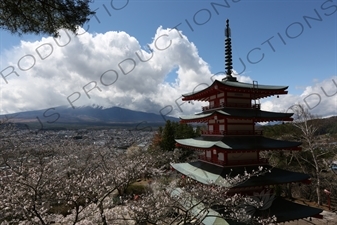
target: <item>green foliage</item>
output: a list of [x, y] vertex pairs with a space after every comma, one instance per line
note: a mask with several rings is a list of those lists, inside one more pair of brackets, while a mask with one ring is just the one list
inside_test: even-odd
[[321, 134], [337, 134], [337, 117], [332, 117], [328, 118], [319, 120], [320, 125], [321, 124], [318, 130], [318, 133]]
[[175, 123], [175, 129], [176, 133], [175, 134], [175, 138], [178, 139], [189, 138], [197, 136], [192, 126], [187, 124], [185, 124]]
[[186, 124], [182, 124], [178, 122], [173, 122], [169, 120], [167, 120], [164, 128], [159, 128], [158, 134], [160, 135], [161, 139], [159, 143], [160, 146], [162, 150], [167, 151], [173, 151], [175, 148], [175, 139], [192, 138], [200, 135], [200, 128], [195, 130], [194, 129], [191, 125]]
[[[283, 124], [268, 126], [264, 126], [262, 127], [264, 136], [269, 137], [278, 138], [287, 137], [287, 139], [291, 138], [295, 139], [300, 137], [301, 135], [301, 131], [291, 123], [287, 123]], [[317, 131], [314, 133], [317, 135], [323, 135], [327, 134], [332, 135], [336, 135], [337, 133], [337, 117], [329, 117], [331, 118], [318, 119], [314, 119], [307, 122], [311, 124], [315, 123], [317, 126]]]
[[289, 139], [289, 137], [293, 137], [293, 138], [297, 137], [300, 133], [299, 129], [295, 127], [290, 123], [286, 123], [284, 124], [275, 125], [267, 126], [262, 127], [264, 136], [274, 138], [283, 139], [282, 137], [286, 136], [286, 139]]
[[336, 185], [334, 181], [335, 176], [329, 168], [331, 163], [337, 152], [335, 145], [336, 141], [337, 121], [336, 117], [321, 119], [313, 115], [306, 109], [303, 106], [299, 105], [294, 108], [294, 122], [272, 126], [263, 127], [263, 134], [268, 137], [284, 140], [293, 141], [298, 141], [302, 143], [301, 147], [302, 151], [272, 151], [267, 153], [268, 158], [271, 165], [288, 170], [304, 173], [310, 175], [312, 183], [311, 185], [294, 186], [288, 185], [284, 191], [286, 192], [288, 196], [292, 196], [288, 193], [296, 193], [300, 196], [312, 201], [313, 199], [319, 204], [323, 203], [324, 197], [322, 193], [323, 188], [329, 187], [329, 190], [333, 190]]
[[162, 140], [160, 144], [160, 146], [163, 150], [168, 151], [173, 151], [175, 147], [175, 134], [176, 132], [174, 122], [172, 122], [169, 120], [167, 120], [167, 121], [164, 128], [162, 132]]
[[35, 0], [31, 1], [21, 0], [13, 0], [9, 1], [0, 1], [0, 28], [10, 31], [11, 33], [24, 34], [28, 33], [53, 35], [54, 36], [58, 36], [58, 30], [62, 28], [69, 29], [75, 33], [78, 27], [82, 25], [89, 20], [90, 16], [95, 13], [89, 9], [89, 0]]
[[[332, 117], [327, 119], [316, 119], [307, 121], [308, 125], [316, 126], [317, 130], [309, 140], [312, 142], [308, 144], [308, 140], [298, 127], [291, 123], [279, 124], [280, 125], [267, 126], [263, 127], [263, 132], [264, 136], [284, 140], [293, 141], [297, 141], [302, 142], [301, 149], [302, 147], [302, 151], [296, 152], [280, 151], [268, 152], [268, 158], [272, 165], [282, 168], [310, 174], [314, 174], [315, 168], [313, 165], [312, 152], [317, 156], [319, 161], [328, 161], [333, 158], [336, 153], [332, 147], [329, 143], [336, 142], [336, 138], [334, 134], [329, 132], [337, 125], [331, 121]], [[313, 152], [308, 151], [309, 147], [310, 144]], [[323, 169], [323, 162], [320, 162]]]

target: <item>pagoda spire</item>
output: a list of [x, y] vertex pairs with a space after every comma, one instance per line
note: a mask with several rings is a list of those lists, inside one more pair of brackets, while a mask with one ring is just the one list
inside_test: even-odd
[[232, 68], [233, 70], [232, 63], [232, 55], [231, 40], [230, 35], [231, 37], [231, 31], [229, 25], [229, 21], [227, 18], [226, 22], [225, 37], [226, 35], [225, 44], [225, 65], [226, 73], [227, 77], [232, 77]]

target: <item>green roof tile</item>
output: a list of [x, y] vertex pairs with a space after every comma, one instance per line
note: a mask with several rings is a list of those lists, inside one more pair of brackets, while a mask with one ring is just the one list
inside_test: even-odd
[[221, 82], [221, 83], [232, 87], [247, 88], [253, 88], [267, 90], [275, 90], [286, 89], [289, 87], [287, 86], [268, 85], [263, 85], [259, 84], [255, 85], [252, 83], [246, 83], [235, 81], [224, 80], [219, 82]]
[[[253, 171], [259, 171], [259, 166], [249, 166], [227, 167], [223, 167], [201, 161], [194, 161], [196, 162], [184, 163], [172, 163], [171, 165], [174, 169], [183, 174], [199, 182], [206, 184], [214, 184], [225, 187], [230, 188], [233, 186], [225, 179], [229, 175], [233, 177], [239, 174], [243, 175], [246, 170], [249, 174]], [[272, 168], [271, 166], [265, 165], [262, 169], [266, 171], [270, 170], [271, 172], [267, 172], [263, 175], [252, 177], [248, 180], [242, 183], [236, 185], [235, 187], [248, 187], [269, 185], [280, 184], [303, 181], [308, 180], [310, 176], [302, 173], [289, 171], [277, 168]]]
[[207, 148], [217, 147], [221, 148], [225, 150], [262, 150], [283, 149], [294, 148], [299, 146], [302, 142], [285, 141], [281, 140], [277, 140], [260, 136], [235, 136], [215, 137], [201, 136], [203, 137], [184, 139], [176, 139], [176, 142], [182, 145], [191, 147], [209, 149]]
[[271, 120], [275, 119], [276, 120], [280, 120], [284, 119], [285, 120], [289, 118], [293, 115], [293, 113], [271, 112], [255, 109], [244, 109], [228, 108], [224, 108], [222, 109], [218, 109], [210, 110], [194, 114], [194, 115], [181, 116], [180, 119], [185, 120], [190, 120], [201, 119], [209, 117], [213, 115], [223, 115], [227, 117], [241, 118], [244, 119], [264, 119]]
[[190, 96], [201, 92], [207, 89], [216, 84], [223, 85], [230, 87], [242, 88], [247, 89], [253, 89], [253, 88], [257, 90], [268, 90], [272, 91], [279, 90], [284, 90], [288, 88], [288, 86], [284, 86], [268, 85], [260, 85], [262, 84], [255, 85], [252, 83], [247, 83], [235, 81], [231, 81], [227, 80], [221, 81], [215, 80], [212, 84], [212, 85], [202, 90], [197, 91], [188, 93], [181, 95], [184, 97]]

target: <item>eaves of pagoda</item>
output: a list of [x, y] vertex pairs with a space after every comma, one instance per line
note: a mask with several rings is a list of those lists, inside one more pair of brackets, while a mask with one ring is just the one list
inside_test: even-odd
[[287, 94], [288, 92], [286, 90], [289, 86], [284, 86], [262, 85], [258, 85], [251, 83], [246, 83], [225, 79], [221, 81], [216, 80], [208, 87], [202, 90], [190, 93], [184, 94], [182, 100], [185, 101], [195, 100], [200, 101], [208, 101], [210, 96], [226, 92], [247, 93], [251, 94], [251, 99], [256, 99], [263, 98], [275, 95]]
[[212, 184], [229, 188], [242, 188], [249, 187], [264, 186], [297, 182], [307, 182], [310, 178], [310, 176], [306, 174], [298, 172], [294, 172], [272, 167], [268, 165], [262, 166], [261, 175], [259, 176], [253, 176], [246, 181], [242, 183], [236, 184], [234, 185], [228, 181], [228, 176], [234, 177], [240, 174], [249, 173], [260, 170], [261, 166], [247, 166], [227, 167], [223, 167], [212, 164], [206, 163], [202, 161], [193, 161], [195, 162], [179, 163], [171, 163], [172, 168], [189, 177], [197, 181], [208, 185]]
[[[324, 217], [320, 214], [324, 211], [319, 208], [315, 208], [311, 206], [307, 205], [303, 205], [280, 197], [276, 197], [272, 202], [271, 207], [265, 210], [255, 210], [253, 217], [260, 217], [267, 214], [268, 215], [272, 215], [276, 217], [276, 224], [284, 224], [291, 221], [295, 221], [290, 224], [301, 224], [303, 223], [297, 221], [306, 218], [312, 218], [310, 217], [321, 219]], [[212, 208], [221, 215], [225, 214], [224, 207], [218, 206], [218, 211], [216, 208]], [[247, 223], [239, 223], [235, 221], [225, 220], [230, 225], [247, 225]], [[264, 194], [265, 198], [262, 197], [260, 200], [269, 201], [268, 197]], [[315, 224], [307, 220], [302, 224]], [[220, 225], [218, 224], [211, 224], [214, 225]], [[324, 224], [323, 223], [318, 224]]]
[[[171, 190], [170, 188], [169, 192], [171, 196], [176, 197], [185, 209], [189, 209], [193, 207], [195, 209], [190, 211], [194, 217], [202, 220], [202, 224], [207, 225], [245, 225], [248, 224], [244, 222], [240, 222], [233, 220], [229, 219], [225, 219], [220, 215], [225, 215], [229, 212], [224, 211], [224, 207], [220, 205], [214, 206], [211, 208], [207, 209], [207, 216], [203, 211], [206, 207], [201, 203], [199, 199], [195, 199], [191, 194], [184, 189], [178, 188]], [[319, 214], [324, 211], [321, 209], [315, 208], [308, 206], [299, 204], [285, 199], [281, 197], [278, 197], [272, 201], [271, 207], [267, 209], [270, 216], [271, 215], [275, 215], [277, 223], [283, 223], [297, 220], [310, 217], [322, 218], [322, 215]], [[253, 216], [257, 217], [261, 216], [259, 210], [255, 210]], [[271, 199], [264, 198], [265, 201], [269, 201]], [[199, 207], [194, 207], [194, 204], [201, 206]], [[186, 201], [187, 198], [190, 201]]]
[[294, 119], [290, 117], [294, 114], [292, 113], [282, 113], [270, 112], [257, 109], [248, 109], [227, 108], [217, 109], [206, 111], [192, 115], [184, 116], [180, 117], [182, 123], [205, 123], [212, 119], [220, 120], [228, 118], [232, 119], [245, 120], [252, 120], [255, 122], [260, 122], [283, 121], [291, 121]]
[[210, 150], [215, 149], [220, 150], [224, 150], [227, 152], [236, 152], [257, 151], [261, 150], [265, 151], [276, 150], [286, 150], [297, 151], [301, 150], [300, 146], [301, 142], [278, 140], [273, 139], [261, 136], [236, 136], [212, 137], [204, 136], [196, 138], [180, 139], [176, 139], [176, 146], [179, 147], [189, 148], [197, 150]]

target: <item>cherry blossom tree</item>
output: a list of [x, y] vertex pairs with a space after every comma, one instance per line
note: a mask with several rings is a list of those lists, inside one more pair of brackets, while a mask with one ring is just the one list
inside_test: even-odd
[[324, 173], [329, 167], [328, 163], [325, 162], [335, 155], [335, 150], [327, 145], [324, 140], [319, 134], [319, 130], [322, 124], [320, 119], [316, 116], [310, 113], [308, 109], [302, 105], [298, 104], [291, 107], [294, 114], [294, 119], [293, 126], [299, 130], [299, 139], [303, 142], [302, 147], [302, 151], [295, 154], [293, 154], [303, 172], [311, 174], [313, 178], [316, 195], [316, 201], [320, 206], [322, 203], [322, 193], [324, 177]]
[[[255, 199], [245, 196], [231, 194], [229, 188], [211, 184], [205, 185], [191, 181], [181, 183], [181, 177], [171, 170], [165, 170], [161, 162], [173, 160], [173, 154], [168, 152], [137, 149], [127, 153], [118, 151], [108, 146], [100, 146], [84, 142], [77, 142], [73, 140], [61, 140], [56, 137], [40, 142], [32, 141], [32, 134], [28, 131], [17, 131], [13, 129], [1, 130], [0, 163], [1, 167], [0, 192], [0, 211], [5, 213], [0, 218], [0, 223], [37, 224], [49, 224], [53, 223], [68, 224], [139, 224], [143, 223], [152, 224], [179, 224], [200, 223], [211, 216], [216, 217], [246, 222], [258, 222], [262, 223], [273, 222], [275, 218], [256, 218], [246, 213], [266, 208], [268, 205], [259, 199]], [[137, 199], [126, 191], [131, 184], [147, 176], [151, 177], [144, 192]], [[251, 177], [266, 172], [261, 170], [253, 173], [227, 178], [235, 186]]]
[[[81, 144], [70, 141], [61, 142], [51, 139], [50, 142], [39, 146], [34, 143], [24, 143], [17, 145], [12, 142], [3, 142], [1, 154], [1, 163], [6, 169], [2, 171], [0, 184], [2, 188], [1, 200], [4, 204], [0, 207], [6, 212], [6, 216], [1, 219], [22, 220], [30, 223], [47, 224], [55, 220], [51, 214], [63, 214], [66, 218], [67, 224], [75, 224], [87, 219], [87, 217], [98, 219], [102, 224], [107, 224], [106, 210], [117, 205], [112, 202], [112, 194], [123, 195], [130, 183], [153, 171], [152, 167], [155, 156], [139, 151], [129, 155], [115, 151], [109, 148], [85, 143]], [[90, 210], [85, 209], [90, 206]]]
[[[118, 219], [122, 221], [128, 219], [132, 219], [138, 224], [201, 224], [205, 221], [219, 219], [229, 220], [252, 224], [272, 224], [276, 222], [276, 218], [272, 215], [268, 215], [263, 217], [253, 217], [257, 211], [263, 212], [267, 212], [275, 197], [274, 195], [268, 192], [264, 192], [255, 195], [254, 197], [231, 193], [230, 188], [213, 184], [203, 184], [190, 180], [181, 185], [179, 176], [173, 176], [172, 174], [167, 177], [166, 182], [156, 182], [151, 185], [151, 191], [143, 196], [137, 201], [132, 202], [132, 204], [127, 205], [129, 213], [126, 218], [121, 215]], [[253, 174], [226, 178], [234, 185], [246, 181], [250, 176], [254, 176], [265, 172], [261, 167], [260, 171], [253, 172]]]

